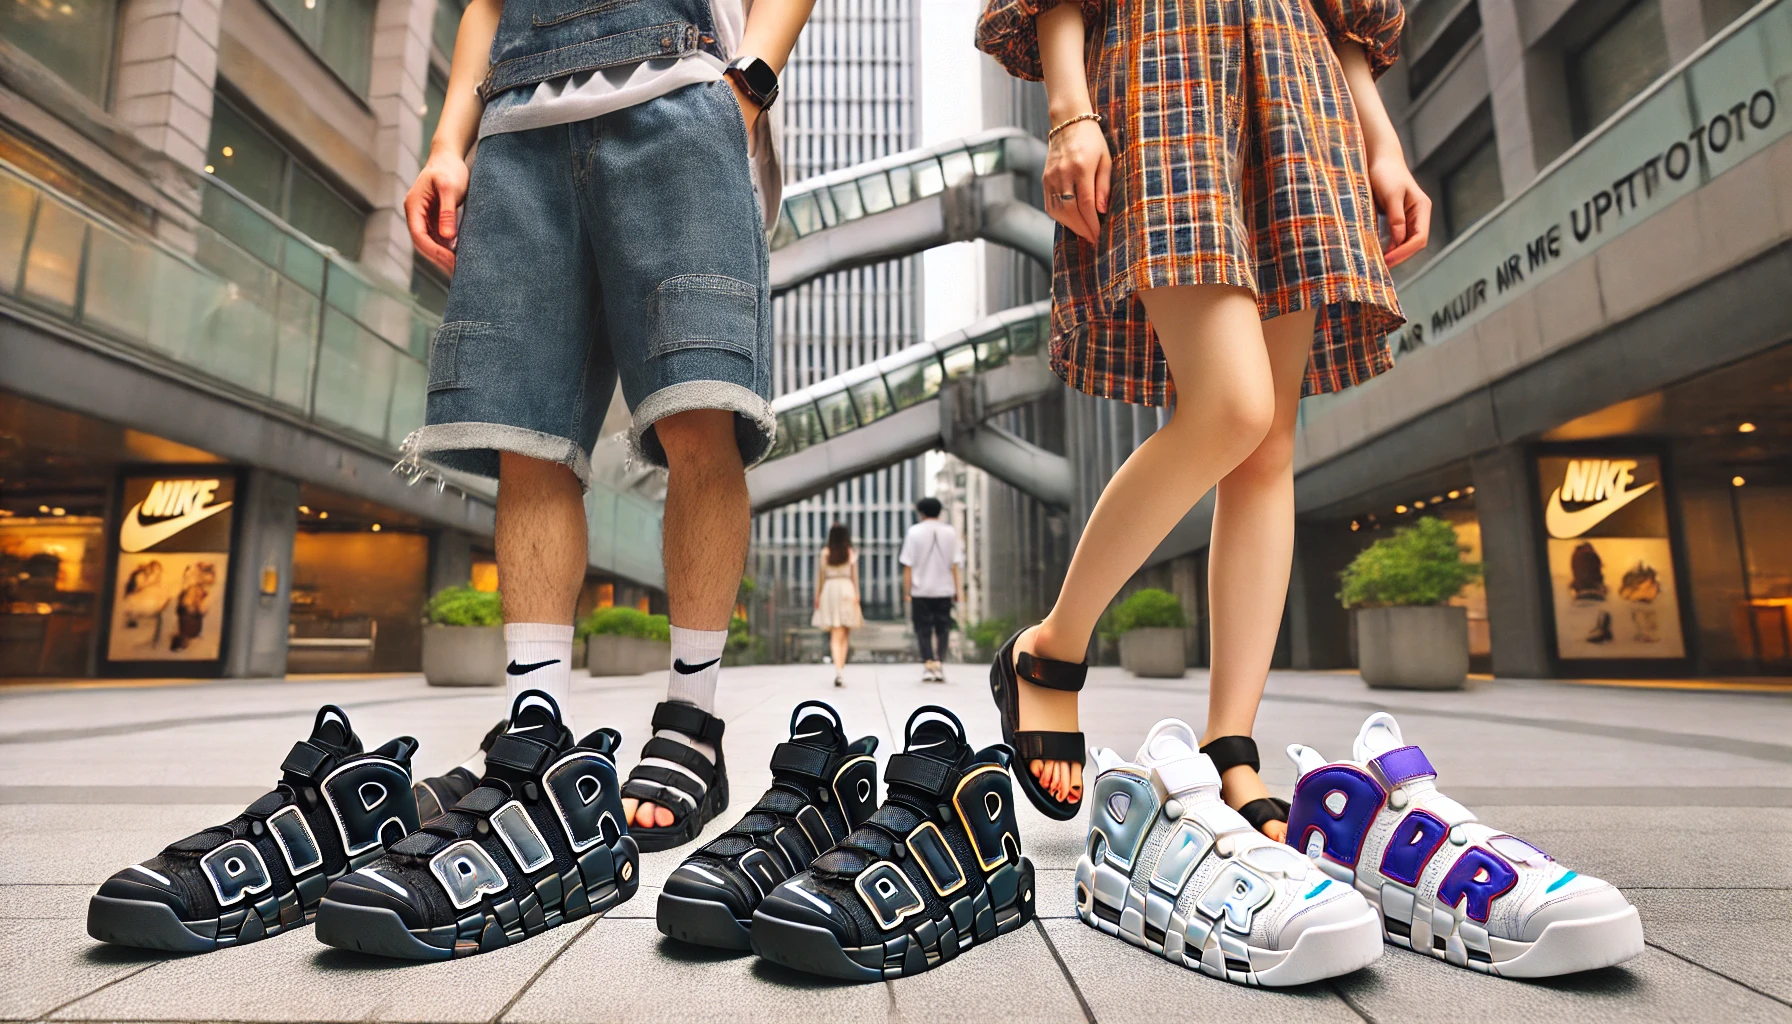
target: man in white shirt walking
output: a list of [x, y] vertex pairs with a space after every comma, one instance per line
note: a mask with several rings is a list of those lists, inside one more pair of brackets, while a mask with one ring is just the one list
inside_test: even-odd
[[912, 619], [924, 666], [923, 681], [944, 682], [942, 662], [946, 652], [949, 632], [953, 624], [953, 607], [961, 592], [961, 566], [964, 562], [964, 550], [956, 529], [939, 519], [943, 507], [937, 498], [924, 497], [915, 505], [921, 520], [909, 528], [900, 553], [900, 561], [903, 566], [903, 592], [910, 599]]

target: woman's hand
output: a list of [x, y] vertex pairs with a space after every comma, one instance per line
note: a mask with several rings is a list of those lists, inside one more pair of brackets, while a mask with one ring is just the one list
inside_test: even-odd
[[735, 80], [734, 75], [725, 75], [724, 79], [732, 90], [741, 109], [742, 116], [750, 137], [758, 119], [763, 110], [742, 88]]
[[454, 270], [457, 233], [457, 210], [466, 195], [470, 171], [463, 158], [444, 153], [432, 154], [403, 201], [407, 224], [416, 250], [451, 276]]
[[1377, 159], [1372, 155], [1368, 163], [1367, 174], [1375, 203], [1388, 222], [1388, 236], [1383, 243], [1385, 263], [1390, 267], [1396, 266], [1425, 248], [1428, 242], [1432, 202], [1417, 184], [1401, 153], [1397, 151]]
[[1043, 179], [1046, 212], [1055, 220], [1085, 240], [1095, 243], [1100, 230], [1100, 216], [1107, 213], [1112, 163], [1106, 139], [1098, 121], [1086, 120], [1067, 126], [1050, 141]]

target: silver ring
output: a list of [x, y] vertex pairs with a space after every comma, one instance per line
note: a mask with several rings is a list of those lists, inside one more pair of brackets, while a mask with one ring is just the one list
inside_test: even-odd
[[1053, 196], [1054, 199], [1060, 202], [1074, 202], [1077, 198], [1075, 193], [1060, 193]]

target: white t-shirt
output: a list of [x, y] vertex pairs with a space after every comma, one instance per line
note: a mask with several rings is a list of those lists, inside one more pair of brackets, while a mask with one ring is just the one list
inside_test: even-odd
[[936, 518], [922, 520], [909, 528], [900, 553], [900, 564], [911, 568], [911, 597], [954, 598], [957, 594], [951, 567], [964, 564], [964, 551], [958, 535], [952, 526]]

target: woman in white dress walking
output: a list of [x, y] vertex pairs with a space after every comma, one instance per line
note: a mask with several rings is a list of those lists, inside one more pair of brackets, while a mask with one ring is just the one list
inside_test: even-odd
[[844, 686], [843, 671], [849, 648], [850, 631], [862, 625], [857, 553], [851, 548], [848, 527], [836, 522], [830, 529], [827, 544], [820, 557], [812, 623], [815, 627], [829, 630], [832, 660], [836, 670], [834, 685]]

